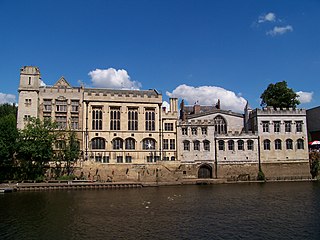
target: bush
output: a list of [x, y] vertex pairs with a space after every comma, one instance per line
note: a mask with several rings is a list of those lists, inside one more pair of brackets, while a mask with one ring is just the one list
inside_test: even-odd
[[312, 178], [317, 178], [318, 174], [319, 174], [320, 166], [320, 153], [318, 152], [311, 152], [309, 155], [310, 171]]
[[258, 173], [257, 180], [264, 181], [265, 181], [265, 176], [262, 170], [260, 169]]
[[57, 180], [73, 180], [77, 177], [74, 175], [65, 175], [58, 177]]

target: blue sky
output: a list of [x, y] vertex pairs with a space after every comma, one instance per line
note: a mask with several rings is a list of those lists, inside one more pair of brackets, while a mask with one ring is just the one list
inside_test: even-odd
[[289, 87], [300, 93], [302, 104], [298, 107], [309, 108], [320, 105], [320, 1], [316, 0], [299, 1], [295, 0], [228, 0], [224, 1], [204, 0], [169, 0], [71, 1], [32, 1], [0, 0], [0, 102], [12, 102], [18, 100], [19, 68], [26, 65], [39, 66], [44, 84], [53, 85], [62, 75], [74, 86], [79, 86], [80, 82], [89, 87], [139, 88], [144, 89], [154, 88], [161, 91], [165, 101], [170, 96], [185, 98], [190, 105], [197, 101], [201, 104], [213, 104], [220, 98], [222, 108], [241, 112], [247, 99], [252, 108], [259, 107], [261, 93], [267, 88], [268, 84], [286, 80]]

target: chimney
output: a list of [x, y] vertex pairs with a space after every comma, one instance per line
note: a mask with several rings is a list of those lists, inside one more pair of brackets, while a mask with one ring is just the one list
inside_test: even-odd
[[168, 99], [170, 100], [170, 112], [172, 113], [177, 112], [178, 106], [178, 99], [176, 98], [172, 98]]
[[196, 114], [200, 113], [200, 104], [199, 106], [198, 102], [196, 102], [193, 108], [193, 113]]

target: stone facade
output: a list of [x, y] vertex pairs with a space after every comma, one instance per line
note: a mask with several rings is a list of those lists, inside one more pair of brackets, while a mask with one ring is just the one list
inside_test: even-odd
[[20, 69], [19, 102], [17, 126], [22, 130], [29, 117], [38, 117], [42, 119], [50, 119], [57, 122], [59, 128], [76, 130], [82, 153], [78, 165], [77, 175], [92, 179], [120, 181], [181, 182], [185, 180], [200, 178], [221, 178], [233, 180], [255, 180], [259, 169], [265, 170], [268, 179], [309, 177], [306, 120], [306, 114], [304, 110], [288, 110], [258, 109], [252, 110], [246, 106], [243, 114], [236, 113], [220, 109], [220, 102], [215, 106], [184, 106], [183, 101], [180, 107], [180, 120], [178, 114], [178, 99], [171, 97], [169, 109], [163, 109], [162, 104], [162, 95], [155, 90], [121, 90], [78, 87], [72, 87], [63, 76], [52, 86], [42, 86], [40, 72], [37, 67], [27, 66]]

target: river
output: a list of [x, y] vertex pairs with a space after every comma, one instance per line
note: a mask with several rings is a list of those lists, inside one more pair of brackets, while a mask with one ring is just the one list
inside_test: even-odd
[[320, 239], [320, 183], [304, 182], [290, 182], [286, 183], [273, 183], [259, 184], [255, 183], [235, 184], [205, 185], [155, 187], [133, 189], [49, 191], [45, 192], [24, 192], [6, 193], [0, 195], [0, 239], [76, 239], [155, 239], [283, 239]]

